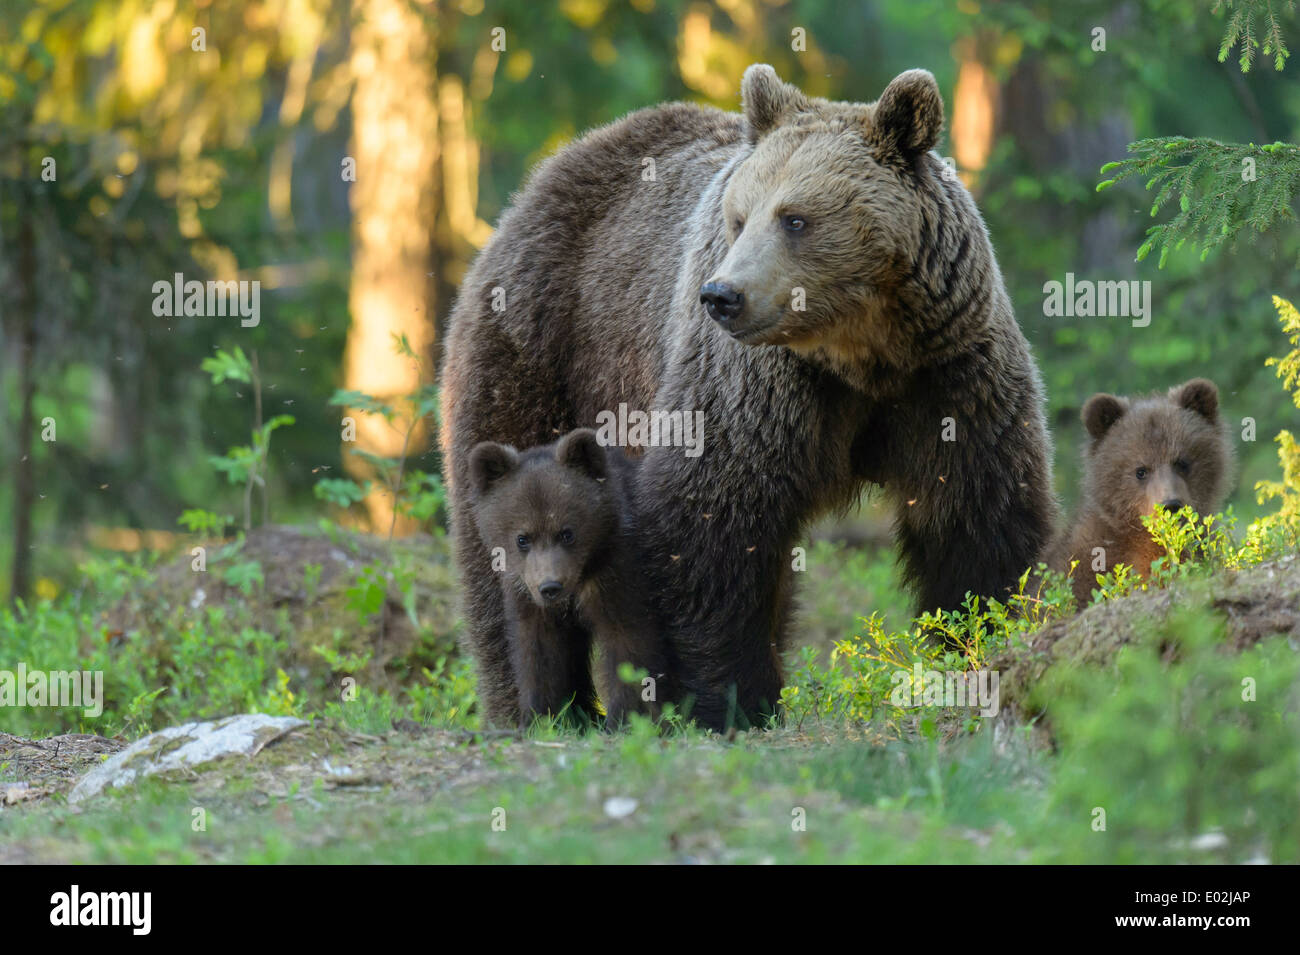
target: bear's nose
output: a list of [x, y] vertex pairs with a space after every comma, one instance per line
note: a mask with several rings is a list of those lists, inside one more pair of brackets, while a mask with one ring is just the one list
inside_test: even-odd
[[554, 580], [548, 580], [540, 584], [538, 589], [543, 598], [547, 600], [553, 600], [560, 596], [563, 591], [562, 584]]
[[1162, 508], [1169, 511], [1175, 511], [1180, 510], [1183, 506], [1181, 499], [1172, 498], [1166, 500], [1161, 503]]
[[700, 289], [700, 300], [713, 320], [724, 324], [740, 315], [744, 308], [744, 294], [723, 282], [708, 282]]

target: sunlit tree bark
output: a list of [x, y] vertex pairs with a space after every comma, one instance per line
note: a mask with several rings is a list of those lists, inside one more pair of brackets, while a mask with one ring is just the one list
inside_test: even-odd
[[[414, 392], [420, 383], [420, 371], [394, 351], [394, 336], [405, 335], [417, 355], [430, 355], [433, 341], [435, 286], [430, 273], [435, 271], [434, 229], [439, 197], [439, 141], [434, 23], [428, 3], [421, 9], [406, 0], [353, 0], [352, 62], [355, 84], [352, 100], [353, 136], [352, 155], [356, 163], [356, 180], [351, 187], [353, 254], [350, 305], [352, 319], [344, 361], [344, 388], [388, 399]], [[357, 424], [355, 448], [386, 456], [401, 455], [408, 422], [398, 420], [393, 428], [378, 417], [351, 412]], [[381, 489], [369, 495], [365, 503], [374, 528], [388, 530], [395, 502]], [[357, 456], [344, 454], [349, 469], [359, 476], [370, 476]], [[426, 440], [417, 433], [417, 445]]]

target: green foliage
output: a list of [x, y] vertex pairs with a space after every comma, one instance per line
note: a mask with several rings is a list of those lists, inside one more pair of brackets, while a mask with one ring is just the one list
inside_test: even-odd
[[[189, 720], [254, 711], [305, 716], [326, 712], [352, 722], [383, 712], [385, 729], [392, 719], [436, 719], [441, 726], [476, 726], [474, 682], [471, 661], [449, 652], [450, 639], [419, 626], [420, 644], [388, 666], [393, 674], [411, 669], [412, 684], [374, 685], [367, 677], [360, 703], [338, 703], [337, 674], [358, 674], [370, 664], [371, 650], [343, 647], [346, 623], [336, 630], [337, 641], [306, 648], [329, 664], [326, 672], [305, 667], [287, 644], [283, 621], [262, 620], [242, 606], [160, 607], [152, 625], [124, 633], [105, 629], [103, 614], [124, 599], [154, 588], [154, 572], [144, 560], [93, 557], [82, 564], [82, 586], [57, 600], [0, 610], [0, 645], [5, 646], [4, 670], [23, 660], [29, 669], [100, 671], [104, 680], [103, 715], [93, 719], [79, 709], [62, 707], [5, 708], [5, 731], [36, 738], [63, 732], [137, 735]], [[263, 568], [255, 561], [237, 559], [243, 541], [237, 539], [210, 555], [224, 582], [250, 595], [263, 586]], [[384, 600], [384, 570], [368, 565], [348, 596], [358, 614], [371, 613], [375, 599]], [[408, 614], [414, 618], [412, 573], [398, 562], [390, 584], [401, 592]], [[309, 592], [320, 585], [321, 565], [304, 566], [305, 589]]]
[[[1121, 649], [1112, 671], [1075, 667], [1052, 671], [1036, 697], [1046, 710], [1060, 742], [1061, 758], [1052, 792], [1052, 829], [1064, 858], [1125, 863], [1186, 861], [1193, 840], [1223, 836], [1223, 847], [1202, 851], [1201, 861], [1243, 862], [1261, 857], [1275, 863], [1300, 862], [1300, 743], [1296, 688], [1300, 683], [1300, 660], [1283, 639], [1267, 641], [1239, 655], [1223, 653], [1223, 624], [1203, 615], [1173, 616], [1138, 644]], [[1105, 811], [1105, 831], [1092, 827], [1098, 809]]]
[[[1275, 541], [1275, 547], [1300, 547], [1300, 447], [1291, 431], [1283, 429], [1276, 437], [1279, 461], [1282, 473], [1280, 481], [1260, 480], [1255, 485], [1258, 504], [1276, 502], [1276, 510], [1251, 524], [1250, 533], [1254, 536]], [[1290, 395], [1296, 407], [1300, 409], [1300, 312], [1287, 300], [1274, 296], [1273, 301], [1292, 350], [1284, 356], [1267, 360], [1266, 364], [1277, 368], [1277, 375]]]
[[253, 432], [252, 445], [232, 448], [223, 456], [210, 456], [209, 461], [218, 470], [226, 474], [230, 483], [252, 482], [260, 486], [265, 486], [265, 471], [271, 433], [280, 428], [294, 424], [295, 420], [292, 415], [277, 415]]
[[1283, 478], [1279, 481], [1261, 480], [1255, 484], [1258, 503], [1276, 502], [1278, 508], [1272, 513], [1264, 516], [1251, 524], [1249, 531], [1252, 536], [1266, 542], [1271, 551], [1300, 548], [1300, 446], [1290, 431], [1284, 430], [1275, 438], [1279, 446], [1278, 454]]
[[[401, 512], [416, 521], [429, 522], [445, 516], [447, 504], [447, 492], [441, 476], [435, 473], [414, 470], [407, 473], [403, 486], [403, 491], [398, 497], [398, 507]], [[437, 533], [442, 533], [444, 529], [439, 525], [435, 527]]]
[[1264, 364], [1270, 367], [1277, 366], [1277, 377], [1283, 380], [1283, 388], [1290, 393], [1296, 407], [1300, 409], [1300, 311], [1290, 302], [1276, 295], [1271, 299], [1278, 313], [1278, 319], [1292, 349], [1287, 355], [1280, 357], [1269, 357]]
[[344, 389], [337, 389], [330, 400], [331, 404], [348, 408], [352, 408], [369, 414], [378, 414], [390, 423], [395, 419], [398, 413], [398, 409], [388, 402], [359, 391]]
[[[353, 390], [336, 390], [330, 400], [330, 404], [380, 416], [392, 428], [402, 427], [402, 450], [398, 456], [381, 455], [358, 448], [349, 449], [349, 453], [367, 463], [387, 487], [394, 501], [393, 518], [388, 534], [391, 540], [398, 514], [403, 514], [419, 521], [428, 521], [445, 511], [446, 496], [440, 476], [419, 471], [407, 472], [408, 455], [415, 432], [426, 419], [432, 418], [436, 431], [439, 406], [439, 391], [433, 383], [424, 383], [409, 395], [403, 396], [395, 403]], [[352, 491], [341, 486], [343, 482], [328, 480], [317, 483], [316, 496], [346, 507], [360, 498], [351, 499]], [[409, 360], [415, 366], [417, 377], [426, 378], [423, 359], [415, 354], [406, 336], [394, 334], [394, 353]], [[368, 492], [370, 484], [367, 480], [363, 494]]]
[[204, 536], [221, 537], [224, 533], [225, 527], [233, 523], [235, 519], [229, 515], [221, 515], [201, 509], [187, 509], [179, 517], [177, 523], [185, 527], [192, 533]]
[[[890, 736], [900, 734], [911, 707], [898, 704], [898, 699], [910, 700], [915, 672], [976, 673], [987, 666], [994, 657], [1011, 647], [1023, 645], [1028, 634], [1072, 609], [1072, 596], [1067, 580], [1040, 567], [1036, 573], [1025, 572], [1007, 603], [969, 596], [961, 610], [925, 613], [904, 630], [889, 630], [878, 613], [860, 619], [862, 627], [853, 637], [836, 642], [827, 667], [819, 666], [817, 648], [803, 647], [781, 696], [789, 718], [801, 727], [807, 719], [871, 723]], [[979, 721], [973, 710], [962, 721], [970, 729]], [[922, 730], [931, 731], [926, 724], [941, 717], [938, 711], [922, 720]]]
[[381, 611], [387, 596], [387, 581], [384, 567], [377, 565], [367, 565], [361, 569], [355, 582], [345, 591], [347, 599], [346, 608], [356, 614], [360, 622], [364, 622]]
[[269, 523], [269, 494], [267, 483], [271, 435], [275, 430], [295, 424], [295, 417], [287, 414], [276, 415], [266, 421], [262, 422], [262, 385], [255, 352], [250, 360], [237, 345], [231, 353], [218, 349], [215, 356], [205, 359], [200, 367], [209, 374], [214, 385], [229, 381], [248, 384], [253, 388], [255, 409], [251, 444], [230, 448], [225, 455], [208, 455], [208, 461], [217, 471], [225, 474], [230, 484], [244, 484], [244, 531], [251, 529], [251, 497], [254, 486], [261, 489], [263, 508], [263, 523]]
[[266, 693], [261, 704], [261, 711], [271, 715], [280, 716], [291, 716], [298, 715], [298, 708], [295, 704], [295, 696], [289, 687], [290, 679], [283, 669], [277, 668], [273, 685]]
[[360, 650], [352, 652], [344, 652], [336, 647], [324, 645], [317, 645], [312, 649], [325, 660], [333, 672], [339, 674], [352, 674], [362, 670], [368, 666], [373, 656], [373, 650]]
[[[273, 662], [279, 655], [276, 636], [254, 627], [234, 626], [221, 610], [208, 610], [169, 634], [165, 645], [142, 633], [123, 645], [103, 638], [91, 615], [66, 606], [43, 605], [37, 608], [0, 611], [0, 637], [11, 660], [25, 660], [32, 669], [102, 672], [104, 680], [104, 711], [93, 720], [80, 711], [56, 707], [29, 707], [6, 710], [7, 731], [37, 737], [75, 729], [109, 735], [126, 730], [135, 735], [192, 718], [206, 718], [275, 706], [284, 711], [284, 687], [277, 687]], [[117, 574], [121, 567], [115, 562], [100, 565], [105, 574]], [[83, 641], [83, 634], [97, 636]]]
[[436, 726], [476, 728], [479, 724], [476, 702], [476, 682], [472, 663], [466, 656], [458, 655], [453, 657], [442, 656], [437, 659], [432, 667], [422, 668], [426, 683], [413, 685], [409, 691], [412, 709], [420, 721]]
[[1153, 561], [1150, 574], [1143, 578], [1130, 565], [1118, 564], [1107, 573], [1096, 575], [1097, 588], [1093, 592], [1095, 602], [1118, 599], [1139, 591], [1167, 587], [1180, 578], [1248, 567], [1287, 555], [1300, 544], [1300, 523], [1294, 515], [1295, 502], [1300, 500], [1300, 484], [1296, 483], [1297, 471], [1287, 471], [1282, 482], [1259, 482], [1271, 491], [1260, 496], [1261, 505], [1275, 498], [1281, 499], [1279, 509], [1252, 522], [1239, 541], [1236, 535], [1238, 520], [1230, 507], [1221, 515], [1197, 515], [1189, 506], [1177, 511], [1159, 510], [1141, 518], [1143, 525], [1164, 554]]
[[265, 582], [261, 563], [255, 560], [232, 562], [221, 569], [221, 578], [227, 584], [236, 588], [246, 596], [251, 595], [255, 589], [261, 589]]
[[327, 502], [344, 509], [363, 500], [369, 492], [372, 485], [369, 481], [359, 484], [351, 479], [341, 478], [326, 478], [317, 482], [313, 489], [313, 493], [316, 498]]
[[322, 564], [314, 563], [303, 564], [304, 582], [304, 591], [307, 602], [314, 602], [319, 589], [323, 568]]
[[[1241, 72], [1249, 72], [1258, 51], [1273, 57], [1275, 70], [1281, 71], [1290, 54], [1286, 45], [1279, 17], [1279, 10], [1294, 14], [1296, 9], [1295, 0], [1215, 0], [1213, 10], [1216, 14], [1225, 9], [1231, 10], [1218, 54], [1219, 62], [1224, 62], [1232, 49], [1240, 43], [1241, 49], [1238, 60]], [[1256, 16], [1262, 21], [1262, 41], [1256, 28]]]
[[204, 359], [200, 364], [201, 369], [209, 374], [214, 385], [218, 385], [228, 380], [249, 384], [253, 383], [253, 364], [238, 345], [230, 352], [219, 349], [214, 356]]
[[1096, 186], [1099, 192], [1131, 177], [1147, 177], [1146, 190], [1157, 189], [1150, 212], [1153, 219], [1168, 202], [1177, 201], [1178, 211], [1170, 221], [1152, 226], [1137, 253], [1137, 261], [1143, 261], [1152, 250], [1160, 250], [1159, 265], [1163, 268], [1170, 253], [1191, 242], [1194, 248], [1199, 244], [1202, 260], [1246, 230], [1259, 234], [1276, 228], [1283, 222], [1296, 219], [1290, 202], [1300, 189], [1300, 146], [1277, 142], [1263, 146], [1224, 143], [1208, 138], [1191, 139], [1178, 136], [1145, 139], [1129, 144], [1130, 158], [1103, 165], [1101, 172], [1113, 175]]

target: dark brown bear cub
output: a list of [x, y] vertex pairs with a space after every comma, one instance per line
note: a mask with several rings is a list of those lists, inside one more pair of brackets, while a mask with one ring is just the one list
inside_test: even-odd
[[1188, 504], [1202, 516], [1219, 510], [1225, 496], [1232, 464], [1232, 454], [1224, 424], [1219, 415], [1217, 387], [1207, 379], [1194, 379], [1163, 394], [1133, 400], [1100, 393], [1087, 400], [1081, 415], [1088, 434], [1081, 508], [1076, 520], [1062, 531], [1048, 551], [1048, 567], [1068, 574], [1071, 561], [1079, 561], [1071, 583], [1080, 608], [1089, 602], [1097, 574], [1108, 572], [1119, 562], [1132, 566], [1142, 576], [1149, 574], [1152, 561], [1165, 555], [1140, 520], [1157, 507], [1175, 511]]
[[[550, 444], [520, 452], [505, 444], [482, 442], [471, 451], [472, 512], [483, 543], [491, 555], [493, 569], [501, 575], [510, 661], [517, 689], [521, 725], [527, 726], [535, 716], [569, 713], [582, 720], [594, 717], [596, 693], [591, 666], [593, 644], [600, 654], [599, 691], [610, 724], [620, 724], [630, 710], [656, 715], [666, 671], [662, 641], [646, 604], [644, 581], [637, 571], [636, 544], [629, 497], [633, 465], [618, 448], [601, 446], [593, 429], [579, 429]], [[628, 684], [619, 677], [618, 668], [624, 661], [648, 672], [653, 683]]]

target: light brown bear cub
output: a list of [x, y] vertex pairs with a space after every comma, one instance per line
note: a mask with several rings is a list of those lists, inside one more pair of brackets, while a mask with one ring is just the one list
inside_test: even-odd
[[[507, 445], [483, 441], [471, 451], [472, 512], [482, 540], [499, 575], [504, 598], [509, 659], [517, 690], [521, 725], [526, 726], [537, 716], [567, 714], [585, 722], [596, 715], [592, 667], [593, 644], [601, 653], [599, 691], [610, 724], [619, 725], [631, 710], [657, 715], [667, 669], [663, 644], [646, 602], [646, 587], [637, 569], [635, 532], [629, 498], [633, 465], [617, 447], [601, 447], [593, 429], [579, 429], [550, 444], [520, 452]], [[621, 681], [617, 670], [624, 661], [649, 672], [653, 685]]]
[[1068, 573], [1071, 561], [1079, 561], [1071, 583], [1079, 607], [1088, 604], [1097, 576], [1124, 562], [1145, 577], [1153, 560], [1164, 555], [1140, 520], [1158, 507], [1175, 511], [1188, 504], [1202, 516], [1219, 510], [1225, 496], [1232, 467], [1232, 454], [1226, 429], [1219, 415], [1217, 387], [1210, 381], [1197, 378], [1171, 389], [1168, 394], [1132, 399], [1097, 393], [1084, 404], [1082, 419], [1088, 434], [1081, 508], [1077, 518], [1059, 534], [1048, 551], [1047, 564], [1053, 570]]

